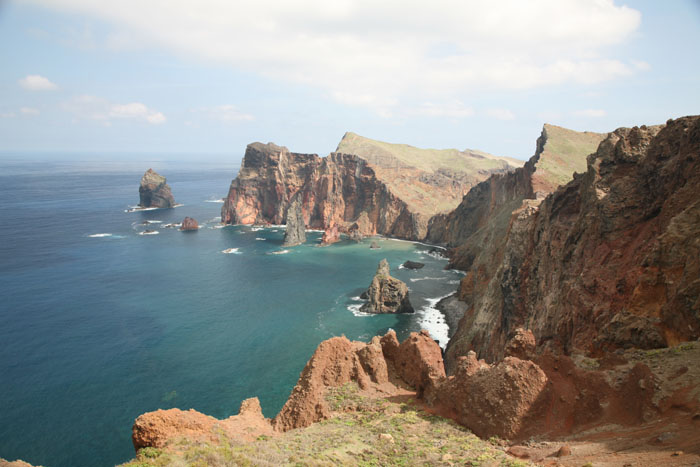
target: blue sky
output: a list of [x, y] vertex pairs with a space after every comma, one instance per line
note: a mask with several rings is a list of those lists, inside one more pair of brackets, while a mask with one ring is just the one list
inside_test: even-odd
[[700, 113], [700, 1], [516, 0], [471, 1], [263, 0], [252, 2], [213, 0], [122, 0], [114, 3], [85, 0], [0, 1], [0, 152], [13, 157], [36, 151], [107, 157], [113, 160], [138, 152], [184, 158], [240, 158], [249, 141], [272, 141], [298, 152], [329, 153], [347, 130], [374, 138], [424, 147], [470, 148], [525, 159], [531, 156], [543, 123], [548, 122], [578, 130], [609, 131], [617, 127], [661, 123], [673, 117]]

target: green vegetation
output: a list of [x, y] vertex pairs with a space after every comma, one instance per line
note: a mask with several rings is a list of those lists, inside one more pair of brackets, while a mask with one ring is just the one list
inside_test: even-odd
[[515, 159], [494, 156], [484, 152], [474, 150], [440, 149], [423, 149], [404, 144], [393, 144], [370, 139], [348, 132], [338, 145], [337, 152], [356, 155], [368, 161], [373, 167], [379, 179], [414, 212], [428, 216], [454, 209], [460, 202], [464, 193], [459, 189], [455, 189], [455, 184], [466, 189], [487, 178], [489, 171], [520, 167], [524, 162]]
[[548, 138], [537, 165], [537, 174], [554, 187], [568, 183], [572, 178], [574, 172], [583, 173], [587, 169], [586, 157], [597, 150], [598, 145], [608, 135], [604, 133], [579, 132], [548, 124], [544, 126]]
[[515, 159], [495, 156], [478, 150], [436, 149], [424, 149], [404, 144], [393, 144], [366, 138], [351, 132], [347, 132], [337, 147], [337, 152], [359, 155], [375, 165], [386, 168], [405, 167], [414, 167], [431, 173], [440, 168], [471, 172], [479, 170], [499, 168], [503, 166], [503, 161], [514, 167], [522, 166], [523, 162]]
[[695, 348], [695, 343], [691, 342], [687, 342], [676, 346], [668, 348], [661, 348], [653, 349], [645, 351], [643, 355], [648, 358], [654, 358], [663, 356], [668, 355], [679, 355], [683, 352], [691, 350]]
[[255, 441], [246, 443], [229, 440], [221, 435], [219, 444], [195, 443], [183, 440], [173, 443], [164, 450], [148, 448], [139, 451], [137, 458], [123, 467], [167, 466], [269, 466], [286, 465], [322, 466], [343, 465], [370, 466], [391, 465], [448, 465], [453, 464], [474, 466], [499, 465], [506, 467], [523, 467], [531, 464], [510, 457], [505, 454], [500, 440], [483, 441], [469, 431], [449, 420], [421, 411], [412, 400], [401, 402], [366, 398], [360, 394], [356, 385], [352, 383], [330, 391], [326, 398], [336, 409], [348, 411], [338, 413], [335, 417], [303, 429], [294, 430], [274, 437], [260, 437]]

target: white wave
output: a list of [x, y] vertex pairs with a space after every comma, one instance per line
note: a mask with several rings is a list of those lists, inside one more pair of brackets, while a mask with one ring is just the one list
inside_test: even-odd
[[260, 231], [264, 229], [264, 227], [253, 227], [252, 226], [251, 231]]
[[256, 237], [255, 240], [258, 241], [266, 241], [266, 239], [261, 237]]
[[229, 249], [222, 250], [221, 253], [228, 254], [240, 254], [239, 249], [240, 248], [227, 248]]
[[347, 309], [352, 312], [354, 316], [359, 317], [365, 317], [374, 316], [372, 315], [374, 314], [370, 313], [361, 312], [360, 309], [362, 306], [362, 304], [354, 304], [347, 306]]
[[155, 207], [147, 207], [133, 206], [129, 206], [129, 208], [124, 211], [124, 212], [128, 213], [142, 211], [150, 211], [159, 209], [161, 208]]
[[155, 235], [159, 234], [159, 231], [142, 231], [144, 232], [140, 232], [139, 235]]
[[313, 232], [322, 233], [326, 232], [324, 230], [314, 229], [305, 229], [305, 232]]
[[225, 202], [224, 199], [207, 199], [209, 200], [204, 200], [204, 202], [213, 203], [223, 203]]
[[110, 233], [98, 233], [96, 234], [87, 235], [89, 236], [87, 237], [94, 238], [110, 237], [113, 235]]
[[276, 229], [272, 229], [274, 230], [271, 230], [271, 232], [277, 232], [280, 230]]
[[177, 228], [181, 227], [181, 223], [168, 223], [170, 224], [166, 224], [162, 227], [167, 228]]
[[466, 272], [464, 271], [459, 270], [455, 269], [449, 269], [448, 271], [462, 276], [466, 275]]
[[267, 253], [267, 254], [272, 255], [277, 255], [286, 254], [290, 252], [290, 250], [286, 250], [280, 250]]
[[351, 297], [351, 300], [356, 301], [362, 301], [364, 302], [368, 300], [362, 298], [359, 296], [354, 296], [356, 297]]
[[413, 282], [428, 280], [441, 280], [444, 278], [438, 277], [431, 277], [425, 276], [427, 277], [415, 278], [411, 278], [409, 279], [412, 283]]
[[420, 321], [421, 328], [428, 330], [432, 338], [439, 341], [439, 346], [445, 349], [449, 340], [449, 329], [444, 316], [435, 306], [441, 300], [453, 294], [453, 292], [440, 297], [426, 299], [429, 303], [417, 311]]
[[399, 265], [397, 269], [408, 269], [402, 264], [400, 265]]
[[419, 252], [420, 254], [429, 256], [435, 259], [441, 260], [448, 261], [447, 257], [440, 253], [428, 250], [420, 250]]
[[460, 284], [461, 281], [459, 280], [451, 280], [446, 282], [449, 284], [454, 285]]
[[214, 225], [208, 228], [212, 229], [221, 229], [227, 226], [223, 225], [224, 224], [216, 224], [218, 225]]

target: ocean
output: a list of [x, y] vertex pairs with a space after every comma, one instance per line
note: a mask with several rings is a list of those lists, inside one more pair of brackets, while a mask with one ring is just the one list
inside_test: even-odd
[[[455, 290], [461, 273], [445, 270], [446, 260], [431, 255], [427, 245], [382, 238], [374, 239], [382, 249], [369, 249], [371, 238], [358, 243], [346, 240], [328, 247], [317, 247], [321, 232], [308, 232], [306, 245], [282, 249], [284, 227], [220, 226], [221, 201], [237, 171], [235, 163], [34, 161], [0, 161], [0, 457], [49, 466], [112, 466], [134, 457], [130, 428], [138, 414], [162, 408], [191, 408], [222, 419], [236, 413], [243, 398], [258, 396], [266, 416], [273, 417], [283, 405], [308, 359], [321, 341], [336, 335], [366, 341], [393, 328], [401, 340], [411, 332], [426, 328], [444, 345], [448, 330], [434, 303]], [[392, 274], [408, 284], [415, 315], [361, 315], [359, 295], [369, 284], [381, 258], [389, 260]], [[179, 208], [137, 211], [139, 180], [149, 166], [167, 178]], [[196, 232], [181, 232], [165, 225], [180, 222], [186, 215], [197, 219], [202, 227]], [[424, 269], [409, 270], [398, 267], [407, 260], [424, 262]], [[142, 235], [148, 229], [159, 233]]]

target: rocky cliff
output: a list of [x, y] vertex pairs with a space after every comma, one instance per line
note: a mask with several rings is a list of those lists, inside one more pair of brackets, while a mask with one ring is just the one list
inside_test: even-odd
[[[621, 128], [608, 135], [587, 159], [587, 170], [543, 199], [527, 198], [518, 206], [517, 196], [507, 209], [485, 216], [481, 227], [454, 251], [453, 263], [467, 271], [460, 285], [459, 296], [468, 306], [447, 351], [448, 368], [454, 368], [457, 357], [474, 349], [480, 357], [495, 361], [503, 357], [506, 340], [521, 325], [533, 330], [540, 350], [568, 354], [580, 352], [595, 356], [619, 348], [659, 348], [700, 337], [700, 202], [697, 195], [700, 181], [700, 117], [686, 117], [655, 127]], [[469, 194], [445, 225], [456, 226], [454, 238], [464, 235], [466, 222], [482, 206], [477, 203], [470, 205], [465, 201], [478, 195], [488, 198], [489, 186], [477, 186], [475, 195]], [[532, 159], [523, 171], [510, 176], [528, 182], [524, 172], [533, 168]]]
[[140, 197], [139, 206], [142, 207], [171, 208], [175, 206], [175, 202], [169, 185], [167, 185], [166, 178], [149, 168], [142, 177], [139, 188], [139, 193]]
[[[482, 153], [450, 151], [446, 154], [413, 148], [409, 151], [385, 150], [380, 158], [357, 141], [371, 141], [347, 134], [335, 152], [324, 158], [311, 154], [291, 153], [287, 148], [269, 144], [253, 143], [248, 146], [237, 178], [233, 180], [222, 210], [222, 222], [232, 224], [280, 224], [285, 221], [293, 196], [300, 196], [304, 221], [309, 228], [332, 232], [334, 228], [355, 238], [377, 234], [417, 240], [425, 237], [428, 221], [432, 215], [454, 208], [473, 184], [485, 179], [492, 173], [512, 170], [518, 163]], [[330, 234], [328, 238], [334, 240], [338, 237]]]

